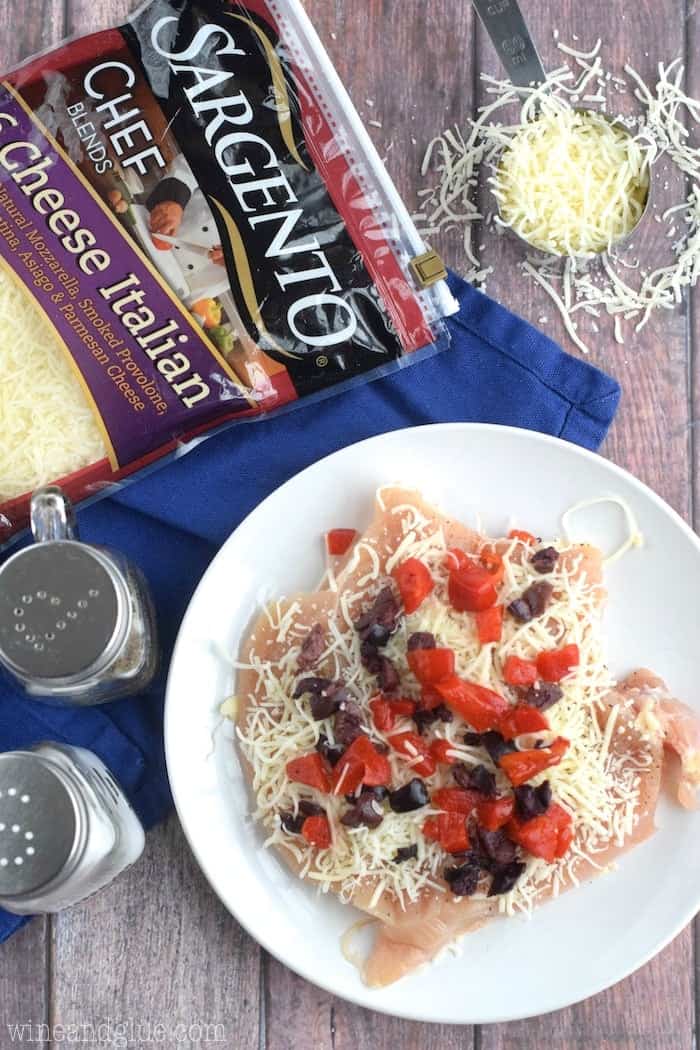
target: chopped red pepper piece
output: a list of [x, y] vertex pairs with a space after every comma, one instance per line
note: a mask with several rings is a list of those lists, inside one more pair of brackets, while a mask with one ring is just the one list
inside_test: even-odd
[[419, 705], [422, 710], [429, 711], [435, 709], [443, 704], [443, 699], [433, 686], [424, 686], [421, 691], [421, 700]]
[[478, 792], [457, 788], [441, 788], [433, 793], [431, 801], [434, 806], [442, 810], [469, 815], [476, 807], [480, 796]]
[[395, 722], [395, 717], [389, 701], [380, 696], [371, 700], [369, 704], [374, 724], [380, 732], [386, 732], [394, 728]]
[[476, 808], [478, 821], [482, 827], [489, 831], [497, 831], [510, 820], [514, 810], [514, 798], [510, 796], [491, 800], [487, 799], [478, 802]]
[[481, 645], [497, 642], [501, 641], [504, 615], [504, 607], [501, 605], [495, 605], [490, 608], [476, 612], [475, 617], [478, 637]]
[[465, 817], [461, 814], [445, 812], [426, 819], [422, 828], [424, 836], [429, 840], [438, 842], [446, 852], [453, 853], [466, 852], [470, 846]]
[[497, 600], [497, 592], [490, 573], [478, 566], [458, 569], [450, 573], [448, 583], [448, 596], [451, 604], [455, 610], [462, 612], [468, 611], [475, 612], [482, 611], [496, 604]]
[[369, 704], [375, 726], [382, 732], [388, 732], [394, 728], [397, 717], [405, 716], [410, 717], [416, 712], [416, 702], [409, 699], [403, 699], [389, 700], [380, 695], [371, 700]]
[[480, 554], [480, 562], [483, 568], [489, 573], [492, 582], [496, 587], [502, 583], [505, 573], [505, 564], [502, 558], [493, 547], [485, 547]]
[[451, 548], [448, 549], [443, 563], [444, 567], [450, 571], [466, 568], [477, 568], [477, 564], [475, 560], [460, 548]]
[[332, 556], [341, 556], [347, 553], [357, 535], [357, 531], [353, 529], [338, 528], [329, 531], [326, 535], [326, 541], [328, 554]]
[[318, 752], [313, 753], [290, 760], [286, 766], [286, 772], [290, 781], [300, 783], [326, 793], [330, 791], [331, 781], [324, 760]]
[[434, 648], [432, 649], [417, 649], [407, 652], [407, 658], [408, 666], [418, 680], [423, 685], [430, 685], [450, 675], [454, 674], [455, 664], [454, 652], [447, 648]]
[[346, 761], [340, 760], [333, 769], [332, 779], [333, 795], [342, 794], [346, 795], [355, 793], [364, 782], [366, 770], [365, 763], [356, 759], [350, 758]]
[[[388, 759], [377, 751], [369, 739], [364, 735], [356, 738], [346, 750], [334, 767], [333, 774], [334, 793], [349, 793], [363, 783], [369, 786], [385, 786], [389, 784], [391, 777], [391, 771]], [[346, 766], [350, 767], [341, 783], [341, 776]], [[362, 773], [358, 782], [357, 766], [362, 766]], [[349, 784], [355, 784], [352, 788], [345, 786]]]
[[436, 684], [434, 688], [448, 706], [458, 714], [478, 732], [484, 732], [497, 727], [499, 721], [509, 710], [508, 701], [493, 691], [479, 685], [465, 681], [456, 676], [452, 676]]
[[514, 529], [509, 532], [508, 537], [510, 539], [516, 539], [528, 545], [533, 545], [538, 542], [537, 538], [532, 534], [524, 530]]
[[321, 849], [325, 849], [329, 847], [331, 843], [331, 835], [329, 822], [325, 816], [321, 815], [314, 815], [306, 818], [302, 826], [301, 833], [304, 838], [309, 844]]
[[559, 764], [569, 745], [569, 740], [559, 737], [547, 748], [512, 752], [504, 755], [499, 760], [499, 765], [514, 786], [519, 786], [525, 783], [544, 770]]
[[396, 716], [412, 716], [416, 710], [416, 702], [409, 699], [396, 699], [389, 701], [392, 713]]
[[551, 863], [564, 856], [573, 840], [572, 819], [569, 813], [556, 803], [551, 803], [546, 813], [523, 822], [515, 815], [507, 825], [508, 834], [511, 839], [534, 856]]
[[579, 647], [575, 644], [570, 644], [558, 650], [552, 650], [540, 653], [537, 658], [537, 667], [539, 674], [544, 681], [551, 682], [558, 682], [569, 674], [571, 670], [579, 665], [580, 659]]
[[545, 716], [537, 708], [524, 704], [519, 704], [510, 710], [499, 723], [498, 730], [507, 741], [524, 734], [537, 732], [549, 729], [549, 724]]
[[392, 575], [398, 586], [406, 613], [410, 614], [417, 610], [424, 600], [433, 591], [434, 583], [431, 573], [425, 564], [416, 558], [410, 558], [397, 565], [392, 571]]
[[512, 655], [506, 658], [503, 668], [503, 676], [506, 683], [515, 686], [528, 686], [532, 685], [536, 682], [538, 675], [537, 665], [535, 661], [525, 659]]
[[405, 732], [389, 736], [389, 743], [396, 751], [410, 761], [412, 769], [421, 776], [431, 776], [435, 771], [436, 766], [435, 761], [428, 747], [420, 736], [414, 732]]
[[430, 745], [430, 753], [437, 763], [442, 764], [453, 764], [458, 760], [455, 756], [449, 753], [453, 750], [455, 745], [445, 739], [435, 739]]

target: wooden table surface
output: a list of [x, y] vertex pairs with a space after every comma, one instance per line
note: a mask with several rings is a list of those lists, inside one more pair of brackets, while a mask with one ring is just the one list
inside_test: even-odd
[[[289, 972], [252, 942], [214, 896], [196, 866], [174, 816], [149, 836], [145, 856], [125, 877], [87, 903], [49, 921], [38, 919], [0, 949], [0, 1048], [16, 1045], [7, 1024], [50, 1024], [54, 1043], [69, 1042], [70, 1025], [95, 1026], [74, 1030], [72, 1039], [132, 1046], [158, 1040], [164, 1047], [202, 1047], [213, 1041], [229, 1047], [274, 1050], [556, 1050], [690, 1050], [695, 1047], [695, 1012], [699, 977], [695, 931], [689, 926], [660, 956], [614, 988], [582, 1004], [540, 1019], [478, 1028], [424, 1025], [391, 1019], [333, 998]], [[496, 59], [466, 0], [306, 0], [308, 8], [361, 113], [383, 126], [370, 129], [402, 193], [415, 208], [423, 150], [433, 134], [455, 122], [463, 125], [480, 102], [479, 71], [497, 72]], [[655, 319], [624, 348], [605, 336], [593, 350], [592, 360], [621, 379], [625, 398], [603, 453], [653, 486], [688, 522], [693, 519], [698, 481], [696, 420], [700, 398], [695, 349], [700, 331], [692, 304]], [[630, 60], [643, 75], [653, 78], [657, 61], [686, 56], [690, 94], [700, 93], [700, 15], [693, 15], [694, 0], [521, 0], [550, 66], [557, 60], [551, 29], [584, 47], [602, 36], [609, 69]], [[134, 5], [127, 0], [0, 0], [0, 64], [5, 67], [69, 34], [82, 33], [118, 22]], [[532, 321], [547, 314], [550, 334], [569, 346], [552, 310], [516, 271], [517, 250], [508, 238], [489, 238], [482, 257], [497, 270], [489, 292]], [[462, 265], [458, 236], [439, 245], [453, 267]], [[32, 1045], [45, 1045], [42, 1030], [34, 1028]], [[649, 230], [645, 250], [653, 252], [653, 230]], [[120, 1043], [118, 1024], [130, 1025]]]

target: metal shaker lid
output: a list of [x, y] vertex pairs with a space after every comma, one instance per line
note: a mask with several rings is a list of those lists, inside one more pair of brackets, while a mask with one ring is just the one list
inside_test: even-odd
[[95, 549], [75, 541], [61, 540], [40, 543], [20, 551], [0, 567], [0, 660], [21, 677], [51, 680], [78, 677], [89, 671], [96, 673], [113, 659], [127, 629], [128, 605], [124, 587], [108, 561]]
[[60, 873], [71, 868], [80, 848], [85, 832], [79, 801], [53, 763], [31, 752], [11, 752], [0, 755], [0, 897], [13, 897], [38, 891]]
[[49, 683], [68, 683], [89, 674], [96, 674], [111, 662], [128, 631], [130, 612], [126, 585], [113, 563], [97, 549], [79, 542], [73, 506], [58, 486], [46, 486], [33, 494], [31, 502], [31, 525], [36, 544], [19, 552], [0, 567], [0, 661], [21, 678]]

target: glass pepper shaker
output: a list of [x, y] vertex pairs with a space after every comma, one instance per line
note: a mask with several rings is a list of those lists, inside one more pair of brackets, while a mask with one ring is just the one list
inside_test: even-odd
[[96, 755], [86, 749], [52, 743], [42, 743], [27, 751], [8, 752], [0, 755], [0, 906], [18, 915], [55, 912], [83, 900], [110, 882], [142, 854], [145, 838], [141, 823], [108, 769]]
[[35, 543], [13, 555], [0, 568], [0, 666], [16, 678], [29, 695], [57, 704], [88, 706], [142, 691], [150, 684], [157, 668], [157, 645], [154, 613], [147, 586], [140, 572], [121, 553], [80, 542], [71, 503], [58, 487], [52, 486], [36, 491], [31, 502], [31, 522]]

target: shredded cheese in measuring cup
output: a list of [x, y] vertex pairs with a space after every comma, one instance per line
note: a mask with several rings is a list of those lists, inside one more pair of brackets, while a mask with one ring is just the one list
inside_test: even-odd
[[519, 235], [540, 250], [560, 255], [590, 256], [607, 249], [634, 229], [643, 214], [649, 191], [649, 168], [647, 151], [620, 125], [593, 111], [580, 112], [553, 99], [543, 99], [540, 115], [518, 131], [505, 151], [492, 182], [493, 192], [499, 202], [502, 219]]

